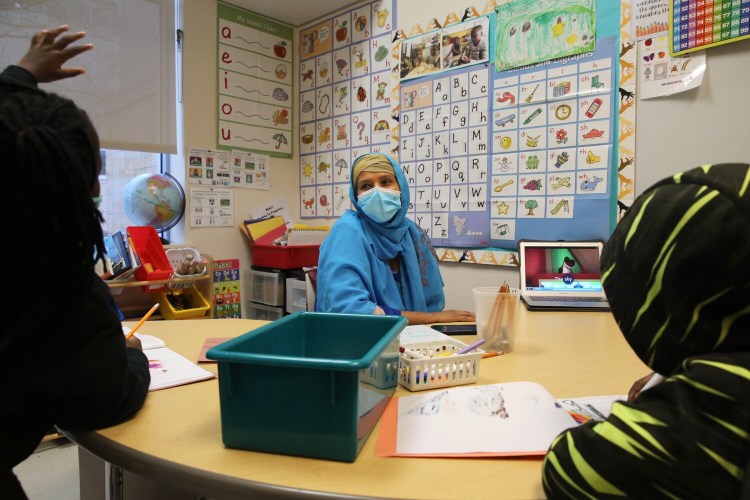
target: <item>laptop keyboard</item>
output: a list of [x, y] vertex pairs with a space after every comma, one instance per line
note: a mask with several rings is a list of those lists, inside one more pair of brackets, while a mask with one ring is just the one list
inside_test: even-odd
[[575, 302], [605, 302], [608, 300], [603, 297], [585, 297], [563, 296], [559, 297], [553, 296], [529, 296], [528, 299], [535, 302], [548, 301]]

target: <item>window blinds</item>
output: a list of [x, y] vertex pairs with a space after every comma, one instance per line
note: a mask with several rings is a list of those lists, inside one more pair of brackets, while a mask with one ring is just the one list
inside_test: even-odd
[[99, 133], [102, 148], [176, 154], [175, 46], [174, 0], [86, 0], [66, 1], [44, 0], [0, 0], [0, 55], [3, 67], [17, 62], [28, 48], [32, 35], [42, 29], [68, 23], [71, 32], [84, 31], [88, 34], [81, 43], [94, 43], [94, 49], [74, 58], [68, 65], [85, 68], [87, 73], [82, 76], [42, 85], [44, 89], [70, 98], [87, 111]]

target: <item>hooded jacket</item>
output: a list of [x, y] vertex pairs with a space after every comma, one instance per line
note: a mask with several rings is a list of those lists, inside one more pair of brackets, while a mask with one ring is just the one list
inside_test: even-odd
[[667, 378], [664, 382], [641, 393], [632, 403], [616, 402], [609, 417], [602, 423], [591, 422], [562, 433], [552, 444], [543, 464], [543, 486], [549, 498], [593, 498], [616, 497], [653, 498], [747, 498], [742, 485], [747, 480], [750, 451], [750, 166], [745, 164], [706, 165], [662, 180], [640, 195], [613, 233], [604, 250], [601, 265], [603, 285], [615, 319], [626, 340], [644, 363]]

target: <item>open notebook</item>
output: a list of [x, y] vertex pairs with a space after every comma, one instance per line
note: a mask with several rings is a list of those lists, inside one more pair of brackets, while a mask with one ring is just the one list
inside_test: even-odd
[[[163, 340], [150, 335], [137, 333], [134, 335], [141, 340], [143, 352], [148, 358], [151, 380], [148, 391], [153, 391], [192, 383], [216, 377], [213, 373], [204, 369], [186, 358], [166, 347]], [[131, 328], [123, 325], [123, 333], [127, 335]]]
[[543, 241], [519, 240], [520, 287], [522, 300], [529, 310], [609, 310], [609, 305], [603, 292], [599, 267], [601, 253], [604, 245], [603, 241]]

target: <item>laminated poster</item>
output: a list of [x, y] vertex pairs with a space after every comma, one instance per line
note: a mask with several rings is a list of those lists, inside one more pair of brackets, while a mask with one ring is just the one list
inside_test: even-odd
[[299, 135], [299, 188], [300, 218], [332, 218], [341, 216], [350, 207], [349, 194], [350, 163], [362, 154], [373, 152], [391, 153], [392, 99], [392, 32], [394, 24], [395, 0], [380, 0], [373, 2], [366, 2], [334, 14], [315, 25], [303, 28], [300, 32], [299, 49], [300, 54]]
[[293, 28], [244, 10], [218, 2], [217, 7], [218, 26], [217, 33], [218, 66], [217, 71], [217, 109], [218, 119], [217, 142], [219, 149], [239, 149], [266, 154], [274, 157], [291, 158], [293, 149], [292, 118], [292, 97], [295, 93], [293, 86]]
[[232, 190], [228, 189], [200, 188], [191, 188], [190, 193], [190, 227], [194, 228], [207, 227], [230, 227], [234, 226], [234, 219], [233, 215], [234, 207]]
[[638, 42], [639, 55], [638, 64], [638, 91], [641, 99], [645, 99], [665, 96], [682, 92], [701, 86], [706, 67], [706, 56], [705, 51], [690, 52], [680, 56], [669, 56], [668, 36], [661, 36]]
[[240, 266], [239, 259], [226, 259], [224, 260], [216, 260], [213, 264], [213, 319], [237, 318], [241, 318]]

